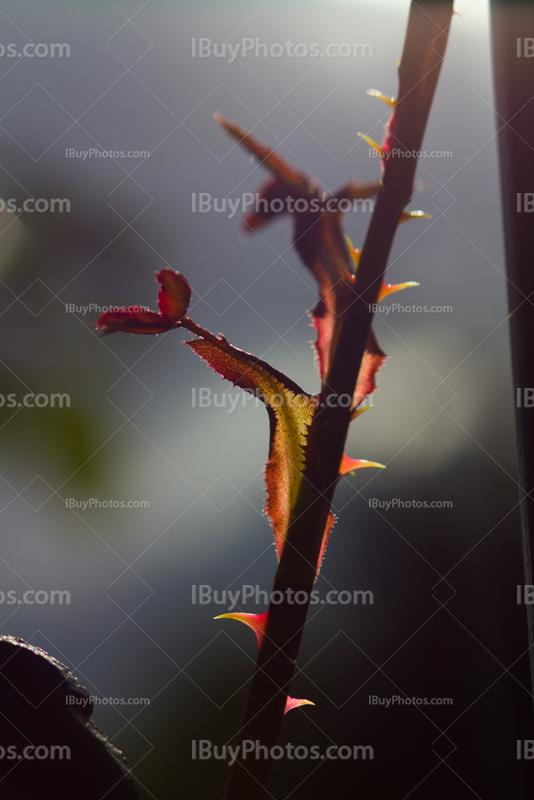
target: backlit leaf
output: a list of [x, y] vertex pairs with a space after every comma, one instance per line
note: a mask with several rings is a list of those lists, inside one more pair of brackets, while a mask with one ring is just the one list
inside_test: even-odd
[[372, 330], [371, 329], [367, 342], [366, 348], [359, 373], [353, 401], [353, 409], [357, 409], [360, 404], [364, 399], [372, 394], [377, 389], [376, 374], [382, 365], [387, 357], [378, 344]]
[[133, 307], [125, 310], [109, 311], [100, 316], [97, 322], [97, 330], [101, 330], [106, 334], [118, 331], [140, 334], [158, 334], [170, 330], [179, 325], [187, 310], [191, 296], [191, 290], [187, 281], [181, 274], [168, 269], [164, 269], [155, 274], [160, 285], [158, 296], [158, 305], [160, 312], [149, 311], [139, 307]]
[[232, 383], [260, 398], [268, 407], [270, 422], [270, 448], [265, 474], [267, 493], [266, 512], [273, 528], [277, 551], [279, 556], [283, 548], [294, 505], [303, 477], [305, 466], [305, 450], [309, 430], [317, 405], [317, 400], [266, 363], [218, 338], [208, 333], [208, 337], [194, 340], [186, 343], [217, 372]]
[[175, 322], [180, 321], [185, 314], [189, 305], [191, 297], [191, 289], [188, 282], [181, 274], [169, 269], [164, 269], [157, 273], [157, 279], [161, 285], [158, 294], [158, 306], [161, 314], [166, 318]]
[[[349, 304], [354, 301], [355, 274], [354, 249], [351, 254], [342, 229], [345, 207], [341, 201], [356, 200], [370, 197], [377, 193], [381, 182], [362, 184], [353, 182], [342, 188], [333, 196], [322, 193], [312, 180], [297, 172], [270, 149], [235, 124], [218, 117], [220, 124], [239, 142], [260, 159], [262, 163], [275, 176], [259, 191], [257, 208], [247, 214], [245, 224], [249, 230], [255, 230], [277, 216], [289, 213], [289, 198], [292, 202], [294, 225], [293, 242], [306, 267], [312, 272], [318, 282], [319, 300], [311, 315], [317, 333], [316, 350], [323, 392], [328, 392], [328, 374], [337, 343], [344, 313]], [[362, 365], [359, 395], [364, 387], [377, 385], [370, 378], [383, 362], [368, 351]], [[281, 200], [282, 210], [274, 211], [268, 201]], [[295, 210], [296, 200], [307, 201], [299, 207], [304, 210]]]
[[143, 311], [135, 309], [129, 310], [110, 311], [101, 315], [97, 322], [97, 330], [101, 330], [106, 334], [118, 331], [140, 334], [158, 334], [172, 329], [175, 325], [164, 318], [159, 313], [151, 311]]
[[258, 142], [254, 137], [235, 123], [227, 120], [219, 114], [215, 114], [215, 119], [221, 126], [228, 133], [241, 144], [263, 164], [269, 170], [289, 187], [306, 190], [308, 182], [306, 176], [301, 175], [276, 154], [271, 148]]

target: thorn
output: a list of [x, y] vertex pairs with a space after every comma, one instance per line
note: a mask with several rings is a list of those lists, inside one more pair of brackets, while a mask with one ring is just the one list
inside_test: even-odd
[[286, 702], [285, 710], [284, 711], [284, 715], [294, 708], [299, 707], [305, 705], [310, 705], [315, 706], [314, 702], [304, 699], [298, 699], [292, 698], [288, 696]]
[[353, 474], [356, 469], [367, 467], [386, 468], [385, 465], [375, 462], [365, 460], [353, 459], [344, 454], [340, 466], [340, 475]]
[[[381, 302], [385, 297], [394, 292], [407, 288], [418, 286], [421, 285], [417, 282], [412, 281], [410, 282], [406, 282], [402, 284], [391, 285], [391, 284], [382, 283], [378, 298], [378, 302]], [[356, 275], [357, 272], [362, 251], [354, 247], [349, 237], [345, 235], [346, 244], [354, 266], [354, 272]]]
[[366, 411], [370, 409], [372, 406], [368, 405], [361, 408], [356, 408], [352, 409], [351, 417], [351, 421], [355, 419]]
[[426, 219], [432, 219], [432, 215], [429, 214], [420, 210], [416, 210], [412, 211], [402, 211], [401, 216], [399, 223], [400, 224], [411, 219], [425, 218]]
[[213, 619], [234, 619], [242, 622], [252, 629], [256, 635], [259, 648], [262, 642], [267, 621], [268, 612], [257, 614], [237, 613], [232, 612], [217, 616]]
[[371, 96], [376, 97], [384, 102], [392, 108], [394, 108], [396, 104], [396, 98], [390, 97], [375, 89], [367, 89], [367, 95]]
[[383, 156], [383, 148], [376, 142], [372, 139], [366, 135], [358, 131], [358, 136], [367, 142], [371, 148], [378, 152], [381, 157]]
[[409, 281], [401, 284], [394, 284], [394, 285], [383, 283], [380, 290], [378, 298], [378, 302], [381, 302], [384, 298], [393, 293], [407, 288], [419, 286], [421, 285], [417, 282], [413, 281]]
[[355, 274], [357, 271], [361, 254], [361, 250], [355, 248], [352, 243], [349, 237], [345, 234], [345, 239], [349, 253], [351, 257], [353, 264]]

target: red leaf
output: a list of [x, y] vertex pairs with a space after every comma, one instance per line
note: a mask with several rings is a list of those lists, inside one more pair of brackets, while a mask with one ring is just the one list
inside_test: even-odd
[[336, 519], [335, 515], [330, 511], [328, 518], [326, 528], [323, 537], [318, 561], [317, 568], [317, 576], [318, 576], [327, 547], [329, 536], [333, 527], [335, 523]]
[[158, 297], [158, 305], [161, 313], [142, 310], [138, 307], [125, 310], [107, 312], [100, 316], [97, 322], [97, 330], [103, 330], [105, 334], [119, 331], [140, 334], [157, 334], [168, 331], [175, 327], [179, 327], [180, 323], [186, 312], [191, 298], [191, 289], [187, 281], [181, 274], [168, 269], [164, 269], [155, 274], [160, 285]]
[[[318, 363], [324, 391], [328, 390], [328, 371], [336, 345], [344, 312], [353, 298], [354, 270], [343, 234], [342, 223], [345, 211], [339, 211], [339, 201], [353, 201], [371, 197], [377, 193], [380, 187], [380, 182], [360, 184], [354, 181], [343, 187], [333, 197], [324, 195], [310, 179], [295, 170], [268, 147], [262, 144], [239, 126], [216, 115], [217, 120], [228, 133], [261, 161], [274, 177], [259, 190], [257, 209], [246, 215], [245, 224], [249, 230], [255, 230], [273, 218], [288, 213], [288, 200], [304, 199], [306, 203], [301, 210], [292, 212], [295, 222], [293, 242], [304, 263], [317, 279], [319, 287], [319, 302], [312, 313], [314, 325], [317, 332], [316, 348], [318, 357]], [[274, 200], [282, 201], [283, 207], [279, 210], [273, 210], [272, 204]]]
[[254, 209], [246, 214], [244, 221], [244, 226], [247, 232], [256, 230], [264, 225], [275, 217], [287, 215], [289, 206], [288, 201], [289, 198], [294, 199], [299, 196], [290, 189], [286, 183], [277, 178], [273, 178], [261, 187], [255, 198], [255, 204]]
[[227, 120], [219, 114], [215, 114], [215, 118], [222, 128], [241, 144], [251, 153], [259, 159], [262, 164], [289, 187], [306, 191], [308, 186], [308, 178], [295, 170], [275, 153], [271, 148], [258, 142], [254, 137], [235, 123]]
[[209, 363], [211, 367], [229, 381], [259, 397], [268, 407], [270, 422], [270, 450], [265, 472], [267, 492], [266, 514], [270, 518], [279, 557], [282, 551], [295, 502], [304, 474], [308, 432], [317, 406], [317, 399], [305, 393], [293, 382], [266, 363], [214, 336], [206, 331], [205, 337], [187, 343], [198, 355]]
[[140, 334], [157, 334], [171, 330], [176, 324], [163, 318], [160, 313], [149, 311], [125, 310], [107, 312], [100, 316], [97, 322], [97, 330], [102, 330], [106, 334], [118, 331]]
[[305, 264], [314, 275], [318, 283], [319, 301], [312, 313], [312, 317], [317, 336], [315, 347], [317, 352], [319, 371], [323, 385], [323, 391], [328, 391], [328, 372], [338, 338], [344, 312], [352, 296], [352, 275], [351, 264], [341, 228], [341, 216], [339, 212], [322, 210], [314, 214], [296, 214], [294, 244]]
[[[319, 301], [312, 314], [317, 336], [316, 346], [319, 370], [323, 385], [323, 391], [328, 391], [328, 374], [345, 310], [354, 297], [355, 270], [343, 234], [342, 225], [344, 214], [339, 208], [339, 201], [353, 201], [370, 197], [378, 193], [380, 182], [360, 184], [354, 181], [339, 190], [334, 197], [322, 195], [311, 180], [296, 171], [269, 148], [261, 143], [237, 125], [217, 116], [219, 123], [240, 143], [261, 160], [263, 164], [275, 176], [259, 191], [257, 209], [246, 215], [245, 224], [249, 230], [255, 230], [273, 218], [288, 213], [288, 198], [307, 200], [304, 210], [292, 211], [295, 222], [293, 242], [304, 263], [317, 279], [319, 291]], [[371, 350], [365, 357], [365, 363], [362, 367], [362, 389], [371, 385], [369, 379], [383, 362], [374, 358]], [[274, 200], [282, 201], [284, 207], [279, 210], [273, 210], [272, 205]]]
[[163, 317], [174, 322], [180, 321], [185, 314], [189, 305], [191, 297], [191, 288], [184, 276], [169, 269], [165, 269], [157, 272], [157, 279], [161, 285], [158, 295], [158, 306]]
[[387, 357], [378, 344], [372, 330], [371, 330], [368, 337], [367, 344], [360, 370], [353, 400], [353, 409], [356, 409], [363, 399], [373, 393], [377, 387], [376, 376], [378, 371]]

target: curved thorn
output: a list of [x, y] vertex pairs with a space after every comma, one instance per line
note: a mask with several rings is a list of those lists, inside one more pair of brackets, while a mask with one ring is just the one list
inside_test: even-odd
[[[421, 285], [417, 282], [411, 281], [400, 284], [393, 285], [384, 283], [382, 283], [377, 302], [381, 302], [385, 297], [394, 292], [399, 291], [405, 288], [415, 287]], [[345, 239], [349, 253], [353, 262], [354, 272], [356, 275], [361, 254], [361, 250], [355, 248], [352, 243], [349, 237], [345, 235]]]
[[351, 474], [357, 469], [366, 467], [385, 468], [385, 465], [375, 462], [357, 459], [353, 459], [344, 454], [340, 466], [340, 476]]
[[411, 219], [417, 219], [422, 218], [431, 220], [433, 216], [421, 210], [408, 211], [404, 210], [401, 215], [399, 222], [400, 224]]
[[286, 702], [285, 710], [284, 711], [284, 715], [294, 708], [299, 707], [305, 705], [310, 705], [315, 706], [314, 702], [304, 699], [298, 699], [292, 698], [288, 696]]
[[258, 647], [260, 647], [264, 636], [264, 633], [267, 620], [268, 612], [265, 612], [261, 614], [250, 614], [238, 612], [231, 612], [217, 616], [213, 619], [233, 619], [242, 622], [252, 629], [256, 635], [258, 643]]
[[378, 302], [381, 302], [384, 298], [393, 293], [404, 289], [419, 286], [421, 285], [417, 282], [413, 281], [409, 281], [401, 284], [390, 284], [382, 283], [378, 298]]

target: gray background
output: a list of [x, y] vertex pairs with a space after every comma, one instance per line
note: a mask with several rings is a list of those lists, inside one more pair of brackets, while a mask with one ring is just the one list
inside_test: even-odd
[[[220, 797], [227, 768], [224, 763], [191, 761], [191, 739], [229, 742], [237, 731], [256, 652], [251, 634], [233, 623], [211, 621], [224, 607], [191, 605], [191, 585], [208, 584], [220, 591], [252, 584], [269, 591], [276, 564], [269, 522], [260, 514], [264, 500], [262, 466], [267, 453], [268, 420], [263, 408], [192, 408], [192, 388], [229, 389], [181, 343], [181, 333], [157, 337], [95, 336], [95, 314], [66, 313], [65, 305], [156, 305], [154, 271], [166, 266], [184, 272], [194, 289], [193, 319], [282, 370], [309, 392], [318, 390], [307, 311], [315, 303], [315, 288], [290, 246], [290, 221], [282, 221], [252, 237], [243, 236], [238, 218], [190, 211], [193, 192], [235, 199], [258, 188], [266, 173], [219, 130], [212, 117], [216, 110], [239, 123], [332, 191], [349, 179], [376, 180], [381, 169], [357, 131], [382, 140], [388, 108], [365, 92], [372, 86], [394, 96], [409, 3], [297, 0], [257, 2], [14, 2], [0, 7], [2, 43], [69, 43], [71, 58], [0, 58], [0, 191], [2, 198], [70, 198], [71, 214], [2, 214], [0, 393], [65, 392], [73, 397], [70, 410], [0, 408], [1, 591], [68, 589], [71, 605], [0, 605], [3, 632], [23, 637], [68, 663], [95, 696], [151, 699], [147, 707], [96, 708], [95, 719], [125, 752], [141, 784], [142, 798]], [[421, 160], [412, 208], [428, 210], [434, 219], [406, 224], [398, 232], [388, 273], [391, 283], [414, 279], [422, 284], [389, 302], [452, 306], [452, 313], [377, 315], [375, 333], [390, 358], [381, 372], [373, 409], [352, 425], [348, 454], [386, 463], [387, 471], [363, 471], [341, 482], [334, 503], [339, 516], [317, 588], [373, 591], [374, 606], [319, 607], [311, 611], [294, 692], [317, 703], [314, 709], [293, 712], [284, 725], [284, 741], [314, 745], [369, 744], [375, 748], [374, 762], [280, 762], [274, 771], [272, 797], [311, 798], [354, 790], [367, 798], [526, 797], [526, 775], [515, 758], [516, 740], [531, 736], [524, 609], [516, 604], [516, 587], [522, 580], [506, 301], [486, 2], [462, 0], [424, 142], [427, 150], [451, 150], [453, 158]], [[349, 59], [191, 58], [192, 37], [237, 43], [247, 36], [266, 42], [370, 43], [374, 57]], [[369, 705], [368, 697], [452, 697], [451, 707], [387, 709]], [[150, 509], [76, 510], [66, 508], [66, 499], [149, 500]], [[373, 510], [371, 499], [452, 500], [453, 509]], [[66, 149], [150, 150], [149, 159], [68, 159]], [[357, 212], [347, 218], [347, 233], [361, 246], [370, 214]]]

